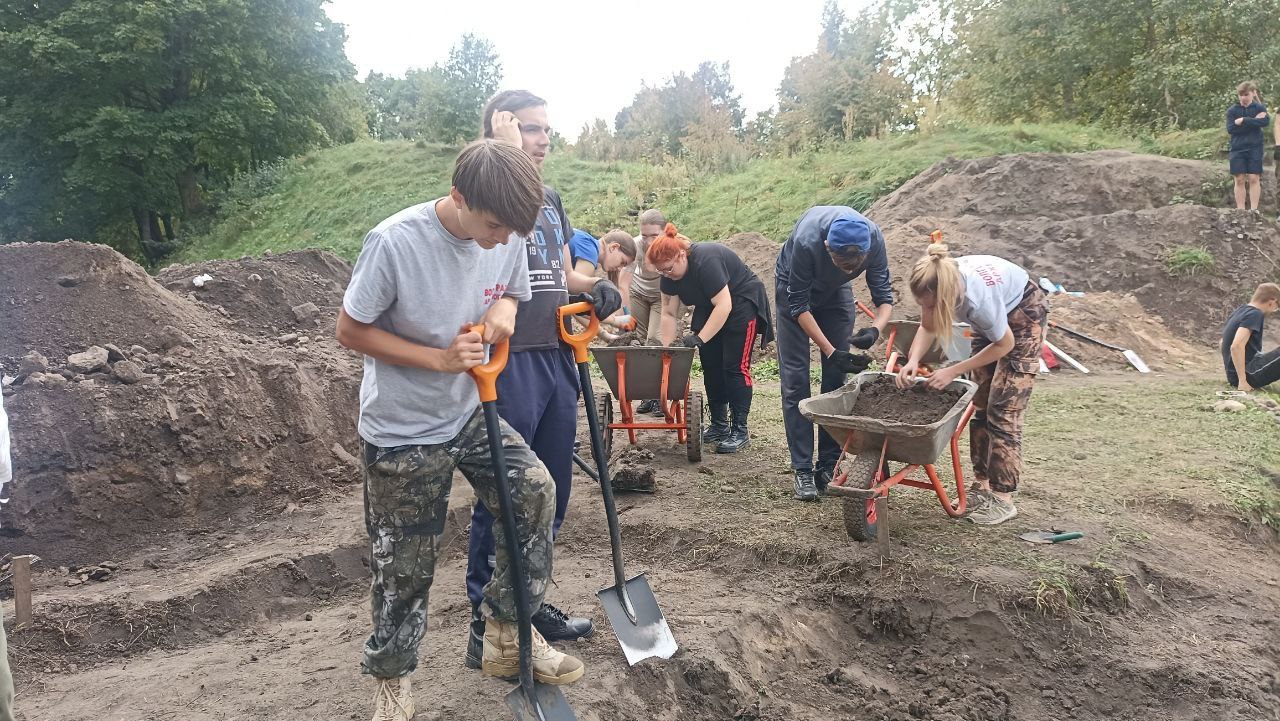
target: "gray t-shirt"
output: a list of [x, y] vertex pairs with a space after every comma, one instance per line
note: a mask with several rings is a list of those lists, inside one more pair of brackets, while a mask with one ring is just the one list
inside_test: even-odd
[[[523, 302], [531, 297], [524, 237], [512, 235], [507, 244], [485, 251], [474, 240], [457, 238], [442, 227], [435, 210], [436, 200], [402, 210], [368, 232], [343, 300], [344, 311], [355, 320], [375, 326], [410, 341], [442, 350], [452, 343], [463, 324], [479, 322], [491, 304], [507, 294]], [[365, 356], [360, 397], [359, 435], [371, 444], [381, 447], [441, 443], [454, 438], [480, 402], [473, 381], [468, 374], [450, 374], [392, 364]]]
[[647, 264], [646, 255], [649, 243], [643, 241], [641, 236], [635, 236], [634, 241], [637, 247], [637, 257], [633, 264], [633, 274], [631, 284], [631, 294], [652, 300], [658, 300], [660, 295], [660, 275]]
[[962, 256], [956, 259], [965, 283], [964, 292], [956, 313], [955, 320], [969, 323], [974, 331], [991, 342], [999, 341], [1009, 329], [1007, 318], [1009, 313], [1020, 304], [1025, 293], [1029, 277], [1027, 272], [1019, 266], [999, 257], [986, 255]]

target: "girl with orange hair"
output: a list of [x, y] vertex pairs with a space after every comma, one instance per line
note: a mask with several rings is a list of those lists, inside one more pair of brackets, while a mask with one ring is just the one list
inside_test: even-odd
[[681, 302], [694, 308], [690, 328], [692, 332], [679, 341], [682, 345], [699, 349], [704, 376], [704, 385], [711, 414], [711, 424], [703, 433], [703, 443], [714, 447], [718, 453], [735, 453], [749, 443], [747, 423], [751, 405], [753, 382], [750, 369], [752, 349], [758, 335], [762, 346], [773, 338], [770, 308], [763, 283], [733, 251], [721, 244], [708, 242], [693, 244], [668, 222], [663, 233], [650, 244], [645, 256], [649, 264], [661, 276], [660, 287], [663, 299], [660, 339], [665, 346], [675, 343], [678, 313]]

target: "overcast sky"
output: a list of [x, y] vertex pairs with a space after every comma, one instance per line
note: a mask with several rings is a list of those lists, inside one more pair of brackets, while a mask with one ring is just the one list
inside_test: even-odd
[[[777, 87], [790, 60], [816, 49], [823, 0], [787, 0], [772, 3], [719, 0], [614, 0], [545, 0], [541, 3], [500, 0], [332, 0], [326, 8], [331, 18], [347, 26], [347, 53], [363, 79], [370, 71], [399, 75], [414, 67], [427, 67], [446, 59], [450, 47], [467, 31], [484, 37], [494, 44], [503, 67], [502, 88], [525, 88], [547, 99], [551, 125], [572, 142], [584, 124], [600, 116], [612, 124], [616, 112], [629, 103], [643, 82], [660, 84], [677, 71], [693, 72], [701, 61], [729, 62], [732, 80], [750, 116], [775, 104]], [[866, 0], [839, 0], [848, 16], [866, 4]]]

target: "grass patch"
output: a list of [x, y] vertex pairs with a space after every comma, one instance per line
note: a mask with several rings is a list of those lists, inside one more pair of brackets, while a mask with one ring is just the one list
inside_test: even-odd
[[[662, 207], [687, 236], [699, 240], [723, 239], [737, 232], [753, 231], [781, 241], [805, 208], [821, 204], [849, 205], [862, 210], [938, 161], [1027, 152], [1079, 152], [1112, 148], [1182, 157], [1215, 157], [1221, 144], [1218, 131], [1137, 137], [1093, 127], [1063, 124], [1018, 124], [1011, 126], [957, 126], [833, 145], [790, 157], [753, 159], [731, 173], [699, 173], [680, 161], [653, 163], [583, 161], [562, 153], [549, 157], [545, 169], [546, 181], [559, 191], [573, 224], [598, 235], [614, 227], [633, 228], [639, 209]], [[398, 210], [446, 194], [457, 148], [429, 143], [363, 141], [318, 151], [250, 173], [211, 199], [213, 215], [187, 224], [184, 231], [190, 242], [172, 260], [186, 262], [311, 247], [328, 249], [350, 260], [357, 256], [366, 231]], [[1216, 183], [1205, 195], [1220, 194]]]
[[1215, 258], [1206, 248], [1190, 247], [1178, 247], [1168, 253], [1165, 260], [1167, 271], [1174, 276], [1192, 276], [1204, 273], [1212, 273], [1216, 266]]

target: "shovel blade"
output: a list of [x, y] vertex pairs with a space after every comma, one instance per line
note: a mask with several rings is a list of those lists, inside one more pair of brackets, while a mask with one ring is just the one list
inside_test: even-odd
[[616, 585], [598, 591], [598, 596], [629, 664], [633, 665], [644, 659], [654, 657], [669, 659], [679, 648], [644, 574], [640, 574], [626, 581], [625, 587], [636, 615], [636, 622], [632, 622], [619, 597]]
[[506, 701], [516, 721], [576, 721], [576, 717], [559, 687], [552, 685], [535, 682], [532, 693], [526, 693], [526, 689], [519, 685], [506, 695]]
[[1150, 370], [1142, 359], [1133, 350], [1125, 350], [1123, 353], [1125, 357], [1132, 366], [1141, 373], [1149, 373]]

